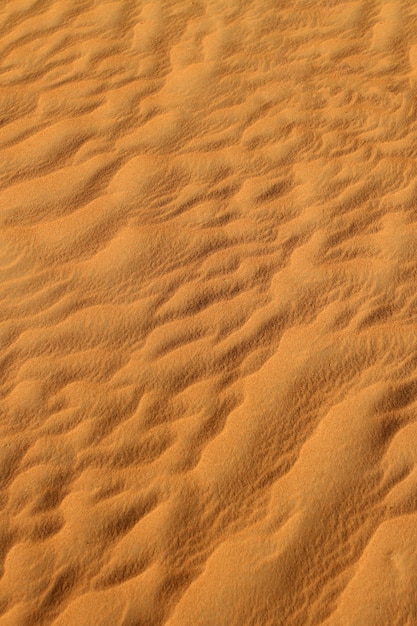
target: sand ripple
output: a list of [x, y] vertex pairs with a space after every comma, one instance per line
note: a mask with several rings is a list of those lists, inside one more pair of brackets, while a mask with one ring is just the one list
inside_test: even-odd
[[417, 623], [417, 372], [417, 210], [417, 11], [406, 1], [158, 0], [3, 0], [0, 16], [0, 481], [0, 623], [5, 626], [317, 626], [412, 626]]

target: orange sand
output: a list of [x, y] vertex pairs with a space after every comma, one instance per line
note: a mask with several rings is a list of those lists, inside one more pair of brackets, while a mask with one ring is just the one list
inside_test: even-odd
[[412, 1], [358, 0], [3, 0], [0, 9], [0, 377], [1, 479], [0, 558], [0, 626], [416, 626], [417, 620], [417, 8]]

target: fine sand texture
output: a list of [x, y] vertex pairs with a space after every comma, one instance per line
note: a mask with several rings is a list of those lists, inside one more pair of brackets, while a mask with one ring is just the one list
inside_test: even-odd
[[0, 0], [0, 626], [417, 626], [417, 3], [408, 0]]

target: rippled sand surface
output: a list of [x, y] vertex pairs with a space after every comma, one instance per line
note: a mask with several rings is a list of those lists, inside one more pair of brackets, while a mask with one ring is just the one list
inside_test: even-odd
[[413, 626], [417, 625], [417, 9], [408, 0], [150, 0], [3, 0], [0, 9], [0, 505], [0, 626]]

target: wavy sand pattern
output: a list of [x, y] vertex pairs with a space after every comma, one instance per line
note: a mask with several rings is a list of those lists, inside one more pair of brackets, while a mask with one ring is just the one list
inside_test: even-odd
[[417, 625], [417, 11], [408, 0], [148, 0], [3, 0], [0, 10], [0, 413], [1, 419], [0, 626], [384, 626]]

